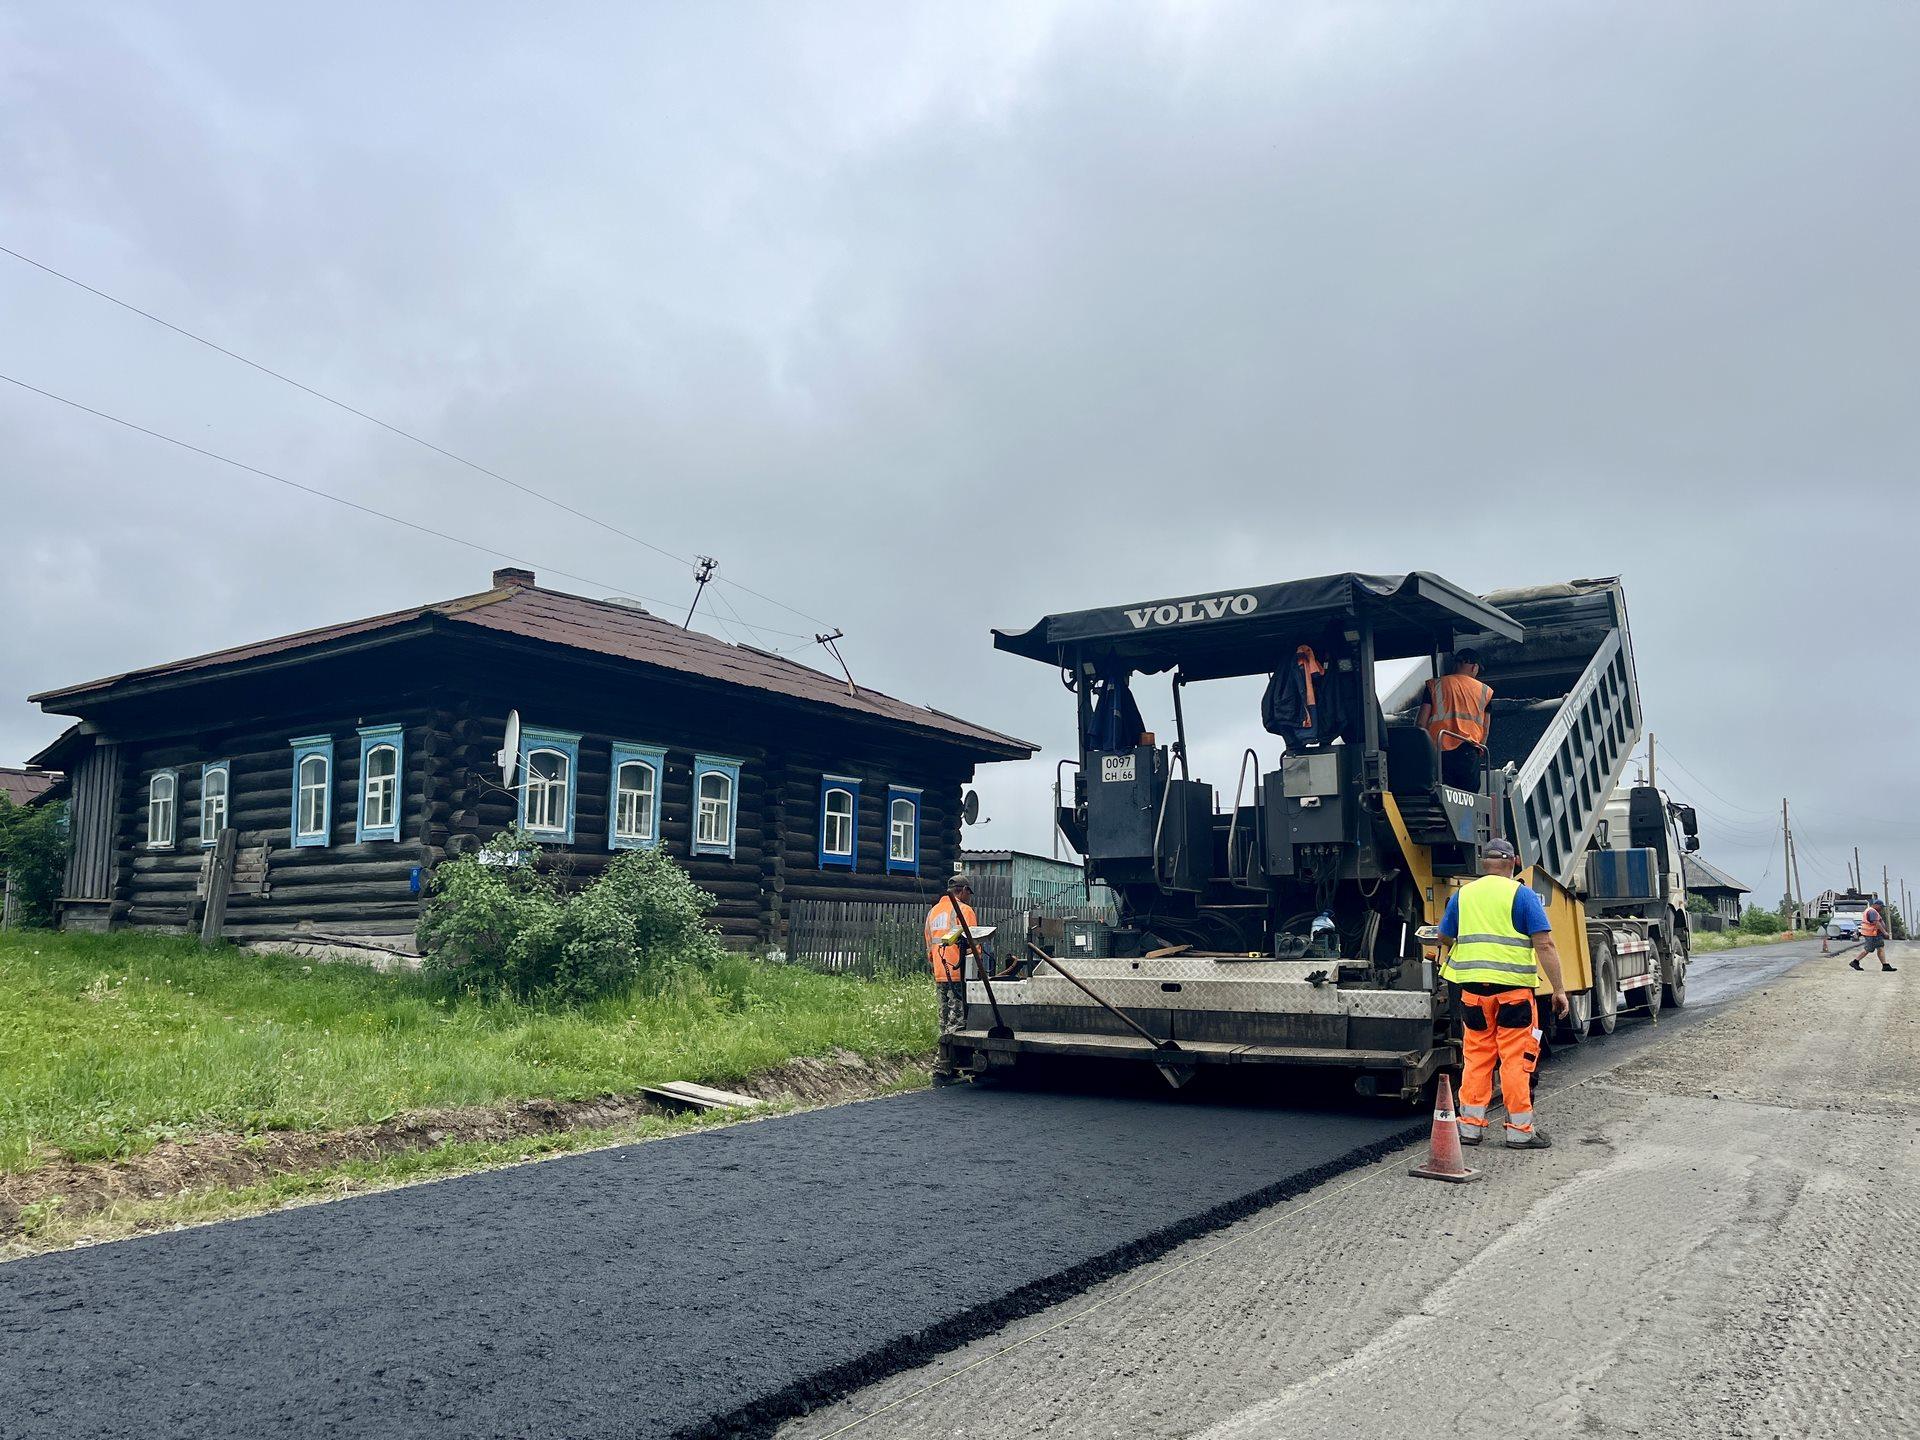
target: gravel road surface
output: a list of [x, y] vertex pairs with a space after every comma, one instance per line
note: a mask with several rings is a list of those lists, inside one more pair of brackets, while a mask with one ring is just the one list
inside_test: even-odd
[[518, 1436], [660, 1436], [698, 1429], [731, 1412], [793, 1414], [806, 1393], [828, 1396], [980, 1333], [1405, 1139], [1409, 1116], [1176, 1100], [1150, 1072], [1134, 1097], [949, 1088], [829, 1109], [0, 1266], [0, 1437]]
[[1464, 1187], [1417, 1182], [1404, 1173], [1417, 1148], [1358, 1169], [1289, 1204], [1270, 1208], [780, 1430], [781, 1440], [1024, 1436], [1305, 1440], [1416, 1434], [1701, 1440], [1920, 1436], [1920, 946], [1896, 945], [1894, 976], [1819, 960], [1817, 942], [1700, 957], [1687, 1011], [1634, 1025], [1557, 1061], [1537, 1108], [1558, 1144], [1548, 1153], [1468, 1152], [1483, 1179]]

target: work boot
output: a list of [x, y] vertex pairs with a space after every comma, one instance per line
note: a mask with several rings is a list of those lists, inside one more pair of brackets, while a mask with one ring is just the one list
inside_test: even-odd
[[1461, 1122], [1457, 1126], [1460, 1143], [1464, 1146], [1478, 1146], [1483, 1142], [1486, 1126], [1483, 1124], [1472, 1124]]
[[1863, 969], [1859, 959], [1857, 957], [1849, 962], [1849, 967], [1857, 971], [1862, 971]]
[[1550, 1148], [1553, 1142], [1544, 1130], [1537, 1127], [1524, 1131], [1509, 1127], [1505, 1133], [1505, 1144], [1507, 1148], [1540, 1150]]
[[1883, 962], [1881, 966], [1882, 973], [1895, 973], [1897, 968], [1890, 964]]

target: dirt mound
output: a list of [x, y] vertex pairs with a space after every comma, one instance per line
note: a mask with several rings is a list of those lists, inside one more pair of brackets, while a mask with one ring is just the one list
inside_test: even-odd
[[[349, 1161], [370, 1161], [453, 1142], [503, 1141], [534, 1135], [612, 1128], [672, 1112], [642, 1095], [610, 1095], [574, 1100], [535, 1098], [496, 1105], [406, 1112], [382, 1123], [326, 1132], [210, 1133], [185, 1140], [163, 1142], [147, 1152], [123, 1159], [83, 1162], [58, 1158], [24, 1173], [0, 1175], [0, 1241], [21, 1237], [27, 1208], [57, 1199], [62, 1217], [87, 1215], [120, 1201], [155, 1199], [215, 1188], [243, 1188], [279, 1175], [302, 1173]], [[824, 1057], [801, 1057], [725, 1087], [767, 1101], [820, 1105], [877, 1094], [898, 1083], [907, 1070], [930, 1063], [926, 1057], [869, 1059], [838, 1049]]]

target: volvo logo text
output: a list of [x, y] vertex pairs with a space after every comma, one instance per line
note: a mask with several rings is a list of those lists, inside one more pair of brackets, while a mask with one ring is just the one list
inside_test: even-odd
[[1229, 614], [1243, 616], [1253, 613], [1258, 607], [1257, 598], [1252, 594], [1240, 593], [1194, 600], [1128, 609], [1123, 612], [1135, 629], [1190, 623], [1205, 620], [1217, 620]]

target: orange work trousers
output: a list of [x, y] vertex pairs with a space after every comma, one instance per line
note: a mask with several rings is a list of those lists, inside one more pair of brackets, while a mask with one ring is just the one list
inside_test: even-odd
[[1463, 1070], [1460, 1097], [1460, 1123], [1485, 1128], [1492, 1095], [1494, 1070], [1498, 1064], [1510, 1131], [1532, 1132], [1531, 1078], [1538, 1065], [1541, 1037], [1534, 991], [1518, 988], [1487, 995], [1473, 993], [1461, 988], [1458, 993], [1463, 1019]]

